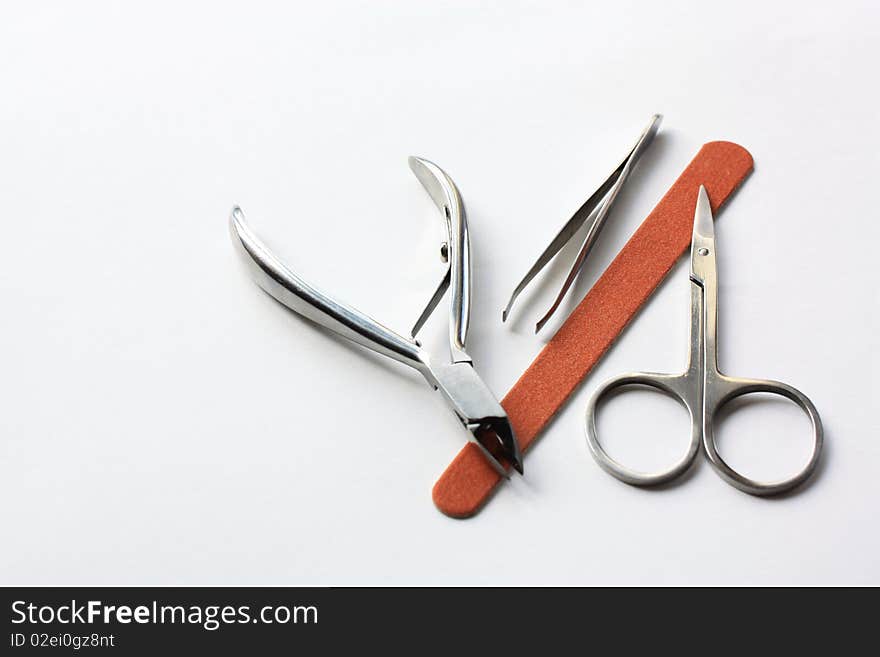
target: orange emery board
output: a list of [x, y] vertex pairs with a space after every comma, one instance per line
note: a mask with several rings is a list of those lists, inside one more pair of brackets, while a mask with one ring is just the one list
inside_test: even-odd
[[[718, 210], [753, 169], [753, 158], [742, 146], [729, 142], [718, 141], [705, 144], [545, 347], [501, 402], [508, 416], [522, 451], [527, 451], [543, 429], [618, 337], [689, 247], [699, 186], [705, 185], [714, 213]], [[487, 501], [503, 477], [494, 470], [475, 445], [468, 443], [459, 453], [434, 485], [432, 496], [437, 509], [452, 517], [465, 518], [476, 513]]]

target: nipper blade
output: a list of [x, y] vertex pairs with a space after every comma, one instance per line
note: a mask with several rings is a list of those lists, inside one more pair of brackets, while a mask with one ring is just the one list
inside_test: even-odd
[[470, 363], [452, 363], [433, 366], [431, 371], [434, 378], [432, 383], [444, 396], [462, 423], [467, 427], [486, 458], [501, 475], [507, 476], [506, 462], [522, 475], [523, 469], [521, 453], [507, 415], [503, 408]]

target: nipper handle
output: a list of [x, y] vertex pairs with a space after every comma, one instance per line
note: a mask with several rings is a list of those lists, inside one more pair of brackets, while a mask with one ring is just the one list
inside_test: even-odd
[[414, 335], [437, 305], [448, 286], [451, 292], [449, 326], [449, 337], [452, 362], [472, 362], [465, 350], [470, 311], [470, 247], [466, 215], [462, 197], [454, 182], [439, 166], [423, 158], [409, 157], [409, 166], [444, 216], [448, 237], [443, 257], [448, 260], [448, 271], [417, 322], [413, 330]]
[[242, 210], [237, 206], [231, 211], [229, 227], [233, 243], [251, 272], [256, 283], [271, 296], [290, 309], [332, 331], [363, 346], [415, 368], [427, 377], [431, 375], [427, 355], [415, 342], [400, 335], [359, 311], [338, 301], [314, 288], [291, 271], [265, 246], [246, 224]]

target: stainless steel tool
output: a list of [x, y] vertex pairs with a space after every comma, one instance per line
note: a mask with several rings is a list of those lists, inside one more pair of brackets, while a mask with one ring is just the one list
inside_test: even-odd
[[[441, 256], [448, 265], [445, 275], [413, 328], [412, 338], [403, 337], [368, 316], [316, 289], [285, 266], [256, 236], [245, 222], [243, 211], [237, 205], [231, 212], [229, 225], [233, 243], [250, 270], [257, 284], [280, 303], [320, 325], [363, 346], [407, 365], [419, 371], [433, 388], [439, 390], [488, 460], [498, 472], [506, 476], [505, 460], [522, 475], [523, 469], [520, 451], [505, 411], [474, 369], [472, 359], [465, 350], [470, 310], [470, 249], [465, 209], [460, 193], [453, 181], [440, 167], [425, 159], [410, 157], [409, 165], [443, 215], [447, 230], [447, 240], [441, 248]], [[416, 334], [450, 287], [451, 291], [449, 326], [450, 359], [432, 358], [415, 339]]]
[[619, 165], [602, 184], [574, 214], [566, 223], [539, 257], [514, 290], [502, 315], [502, 321], [506, 321], [516, 299], [529, 283], [558, 253], [573, 237], [589, 218], [593, 217], [581, 247], [555, 300], [549, 309], [536, 325], [536, 333], [547, 323], [561, 303], [581, 269], [609, 215], [610, 210], [620, 190], [625, 183], [635, 165], [658, 131], [663, 115], [656, 114]]
[[[798, 390], [786, 384], [769, 380], [734, 378], [720, 373], [717, 364], [717, 279], [713, 215], [706, 191], [701, 185], [696, 206], [691, 251], [691, 318], [689, 363], [683, 374], [629, 373], [610, 379], [596, 391], [589, 402], [586, 415], [586, 431], [589, 448], [600, 466], [618, 479], [633, 485], [656, 485], [672, 480], [686, 472], [695, 461], [701, 445], [712, 466], [727, 482], [747, 493], [762, 496], [785, 492], [804, 482], [816, 468], [823, 444], [823, 428], [818, 412], [810, 400]], [[732, 400], [751, 393], [770, 393], [789, 398], [806, 413], [812, 423], [813, 447], [809, 461], [797, 474], [777, 482], [761, 482], [745, 476], [732, 469], [718, 453], [713, 430], [714, 419], [720, 408]], [[692, 427], [691, 441], [687, 452], [679, 462], [667, 470], [659, 473], [643, 473], [628, 468], [610, 457], [599, 443], [596, 427], [596, 408], [598, 403], [610, 393], [625, 386], [648, 386], [674, 397], [686, 407], [690, 415]]]

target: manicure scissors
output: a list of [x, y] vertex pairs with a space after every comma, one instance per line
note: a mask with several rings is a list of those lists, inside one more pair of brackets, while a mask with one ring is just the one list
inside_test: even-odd
[[[410, 338], [402, 336], [361, 312], [316, 289], [292, 271], [271, 252], [247, 225], [242, 210], [236, 205], [230, 215], [229, 226], [233, 244], [248, 267], [256, 283], [278, 302], [319, 325], [363, 346], [407, 365], [420, 372], [431, 386], [440, 392], [490, 464], [503, 476], [508, 476], [504, 460], [522, 475], [523, 469], [519, 447], [505, 411], [475, 370], [470, 356], [465, 349], [470, 313], [470, 247], [464, 202], [453, 180], [437, 165], [423, 158], [409, 157], [409, 166], [443, 215], [448, 240], [440, 248], [441, 259], [448, 264], [443, 278], [412, 330]], [[448, 359], [432, 357], [414, 337], [450, 287], [449, 330], [450, 355]]]
[[[718, 370], [716, 346], [717, 322], [717, 280], [713, 215], [706, 190], [701, 185], [696, 206], [691, 251], [690, 281], [692, 294], [689, 363], [683, 374], [632, 373], [620, 375], [604, 383], [593, 395], [588, 404], [586, 415], [586, 432], [589, 448], [600, 467], [617, 478], [632, 485], [647, 486], [665, 483], [678, 477], [688, 470], [695, 461], [701, 445], [711, 465], [722, 478], [735, 487], [747, 493], [760, 496], [774, 495], [793, 489], [808, 479], [817, 466], [823, 443], [823, 427], [818, 413], [812, 402], [798, 390], [786, 384], [769, 380], [735, 378], [724, 375]], [[770, 393], [790, 399], [805, 412], [812, 424], [813, 446], [809, 461], [797, 474], [776, 482], [761, 482], [745, 476], [730, 467], [719, 454], [713, 431], [713, 421], [719, 410], [731, 400], [752, 393]], [[680, 401], [688, 410], [692, 426], [691, 441], [686, 455], [668, 470], [657, 473], [644, 473], [630, 469], [610, 457], [599, 443], [596, 427], [596, 408], [598, 403], [610, 393], [625, 386], [647, 386], [661, 391]]]

